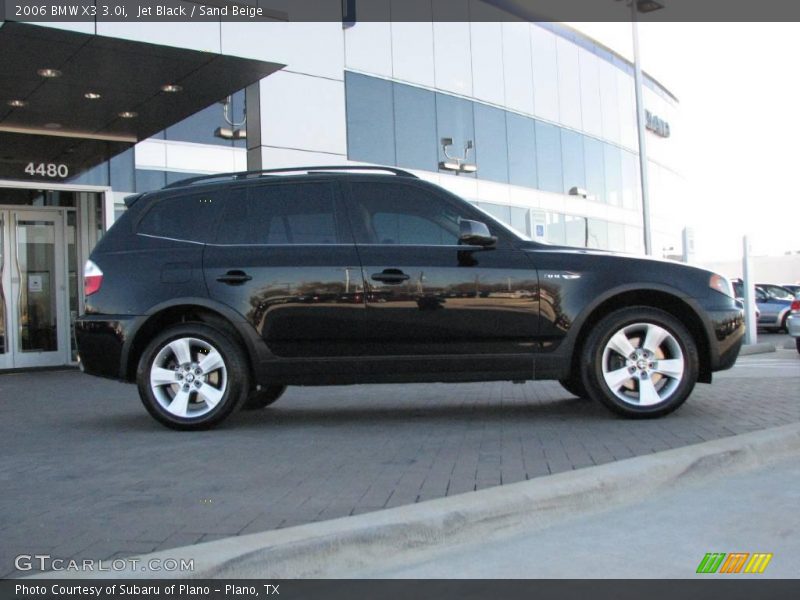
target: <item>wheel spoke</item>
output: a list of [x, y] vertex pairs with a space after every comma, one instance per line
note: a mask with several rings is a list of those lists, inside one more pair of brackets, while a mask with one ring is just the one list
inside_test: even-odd
[[608, 341], [608, 346], [616, 352], [625, 358], [627, 358], [636, 351], [623, 331], [619, 331]]
[[659, 403], [661, 399], [651, 378], [639, 379], [639, 404], [642, 406], [650, 406]]
[[652, 324], [648, 324], [646, 336], [643, 345], [644, 348], [654, 354], [656, 354], [663, 341], [670, 335], [668, 331], [657, 325]]
[[190, 397], [190, 392], [185, 391], [181, 388], [174, 397], [168, 407], [169, 412], [176, 416], [183, 417], [187, 417], [188, 405]]
[[615, 391], [619, 389], [626, 381], [630, 380], [633, 376], [627, 367], [608, 372], [604, 372], [604, 378], [608, 386]]
[[189, 341], [183, 338], [172, 341], [169, 346], [177, 360], [178, 364], [183, 364], [190, 363], [192, 359], [191, 354], [191, 349]]
[[212, 351], [199, 362], [199, 367], [203, 373], [207, 374], [216, 370], [224, 366], [224, 362], [220, 352]]
[[216, 388], [206, 383], [205, 383], [197, 390], [199, 394], [211, 408], [217, 405], [223, 396], [223, 391]]
[[656, 367], [652, 370], [655, 372], [670, 378], [677, 379], [681, 379], [684, 371], [684, 361], [681, 359], [670, 359], [657, 361]]
[[150, 375], [150, 381], [152, 386], [159, 386], [175, 384], [177, 382], [175, 371], [155, 366], [153, 366]]

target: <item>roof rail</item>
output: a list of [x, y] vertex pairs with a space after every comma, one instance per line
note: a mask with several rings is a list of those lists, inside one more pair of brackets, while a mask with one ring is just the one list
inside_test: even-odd
[[217, 180], [244, 180], [252, 178], [282, 174], [299, 173], [312, 174], [320, 172], [343, 172], [376, 171], [389, 173], [402, 177], [417, 178], [417, 176], [407, 171], [393, 167], [373, 166], [353, 166], [341, 165], [339, 166], [324, 166], [281, 168], [249, 171], [222, 173], [198, 176], [177, 181], [167, 185], [163, 189], [179, 187]]

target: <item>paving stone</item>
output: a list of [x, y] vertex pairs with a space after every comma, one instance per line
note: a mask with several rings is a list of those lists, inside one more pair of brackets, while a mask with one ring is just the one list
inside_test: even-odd
[[14, 575], [13, 557], [19, 553], [50, 552], [62, 558], [108, 558], [187, 545], [224, 536], [246, 534], [448, 496], [743, 433], [800, 421], [800, 403], [795, 399], [800, 377], [719, 378], [713, 386], [699, 385], [684, 407], [669, 417], [655, 421], [633, 421], [616, 418], [599, 405], [575, 399], [553, 382], [358, 386], [289, 389], [280, 401], [265, 411], [240, 413], [214, 431], [185, 434], [164, 429], [143, 411], [134, 387], [69, 371], [0, 375], [0, 456], [0, 574]]

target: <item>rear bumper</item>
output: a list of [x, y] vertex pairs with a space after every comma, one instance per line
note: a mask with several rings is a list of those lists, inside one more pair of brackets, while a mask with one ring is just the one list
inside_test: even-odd
[[115, 379], [125, 379], [125, 365], [128, 343], [135, 328], [139, 317], [131, 316], [110, 316], [94, 317], [90, 315], [84, 315], [75, 321], [75, 332], [79, 358], [81, 369], [88, 374]]

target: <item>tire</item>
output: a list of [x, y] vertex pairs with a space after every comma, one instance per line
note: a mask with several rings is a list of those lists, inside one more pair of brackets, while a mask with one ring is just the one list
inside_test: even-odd
[[699, 357], [696, 343], [687, 329], [671, 314], [651, 307], [631, 307], [618, 310], [604, 317], [593, 329], [586, 342], [581, 359], [581, 373], [585, 387], [589, 395], [617, 414], [629, 418], [653, 418], [666, 415], [680, 407], [693, 390], [699, 371]]
[[800, 337], [796, 338], [795, 337], [796, 343], [796, 348], [799, 354], [800, 352]]
[[580, 377], [560, 380], [559, 382], [564, 389], [571, 394], [581, 399], [587, 399], [589, 396]]
[[[188, 323], [171, 327], [156, 337], [148, 344], [139, 361], [136, 378], [140, 397], [149, 414], [165, 426], [178, 430], [192, 430], [207, 429], [218, 425], [241, 405], [249, 389], [249, 374], [246, 357], [241, 347], [222, 331], [201, 323]], [[203, 360], [212, 361], [203, 368]]]
[[261, 390], [253, 391], [245, 401], [241, 410], [256, 410], [265, 408], [276, 402], [286, 390], [286, 386], [280, 385], [264, 386]]

